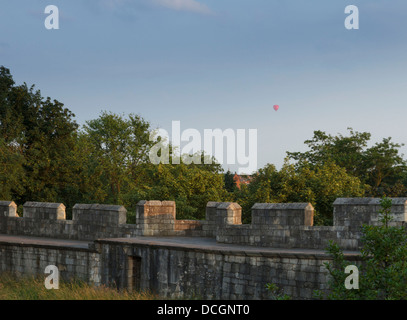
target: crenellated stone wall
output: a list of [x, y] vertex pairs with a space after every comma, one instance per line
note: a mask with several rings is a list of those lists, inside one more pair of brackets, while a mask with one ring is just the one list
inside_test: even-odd
[[[16, 205], [13, 201], [0, 201], [0, 233], [5, 234], [45, 237], [61, 239], [92, 240], [104, 238], [126, 238], [140, 236], [186, 236], [215, 238], [218, 243], [247, 245], [261, 247], [325, 249], [329, 240], [335, 241], [345, 250], [358, 250], [360, 246], [360, 227], [364, 224], [377, 224], [379, 220], [380, 199], [368, 198], [339, 198], [334, 203], [333, 226], [313, 226], [314, 209], [310, 203], [277, 203], [255, 204], [252, 208], [252, 224], [241, 224], [242, 209], [237, 203], [207, 202], [206, 220], [176, 220], [176, 206], [174, 201], [140, 201], [136, 207], [136, 224], [126, 224], [126, 210], [122, 205], [76, 204], [73, 208], [72, 220], [65, 220], [65, 206], [60, 203], [50, 203], [28, 202], [23, 205], [23, 217], [17, 216]], [[393, 218], [392, 225], [403, 225], [407, 218], [407, 198], [394, 198], [392, 208]]]
[[[361, 229], [362, 224], [378, 225], [379, 221], [380, 199], [366, 198], [339, 198], [334, 203], [333, 226], [313, 226], [314, 209], [310, 203], [255, 204], [252, 209], [252, 223], [242, 224], [242, 208], [236, 203], [211, 202], [207, 204], [205, 220], [176, 220], [176, 206], [174, 201], [140, 201], [136, 207], [136, 224], [127, 224], [127, 211], [122, 205], [76, 204], [73, 208], [72, 220], [66, 220], [64, 204], [28, 202], [23, 205], [23, 217], [17, 215], [17, 205], [11, 201], [0, 201], [0, 272], [43, 274], [44, 266], [52, 264], [57, 265], [64, 279], [79, 278], [95, 285], [103, 284], [120, 288], [148, 290], [167, 297], [199, 297], [207, 299], [269, 299], [265, 283], [274, 283], [295, 299], [311, 299], [314, 290], [326, 290], [329, 277], [323, 263], [333, 259], [324, 252], [330, 240], [336, 241], [345, 252], [345, 257], [357, 265], [360, 261]], [[407, 217], [407, 198], [394, 198], [392, 208], [393, 218], [392, 225], [404, 225]]]
[[127, 211], [123, 206], [111, 205], [87, 204], [77, 204], [73, 207], [72, 220], [66, 220], [65, 207], [62, 203], [52, 203], [26, 202], [23, 206], [23, 217], [19, 217], [16, 212], [16, 204], [11, 201], [0, 201], [0, 217], [0, 234], [33, 236], [61, 239], [88, 240], [93, 240], [98, 238], [113, 237], [128, 237], [137, 235], [137, 230], [136, 225], [126, 225], [126, 218]]

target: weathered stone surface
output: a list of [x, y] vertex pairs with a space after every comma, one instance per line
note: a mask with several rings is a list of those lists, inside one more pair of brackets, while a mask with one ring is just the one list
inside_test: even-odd
[[[43, 274], [45, 264], [57, 264], [68, 278], [76, 275], [92, 283], [115, 284], [120, 287], [128, 287], [130, 281], [137, 281], [130, 286], [154, 290], [165, 296], [175, 296], [192, 295], [210, 299], [266, 299], [268, 293], [264, 288], [265, 283], [273, 282], [297, 298], [310, 298], [310, 291], [327, 288], [327, 276], [321, 268], [323, 262], [329, 260], [324, 252], [329, 240], [337, 242], [343, 249], [357, 251], [360, 246], [360, 225], [365, 224], [378, 224], [379, 199], [362, 198], [358, 199], [337, 199], [334, 204], [334, 226], [313, 227], [313, 207], [307, 203], [283, 204], [255, 204], [252, 209], [252, 224], [241, 224], [241, 207], [236, 203], [209, 202], [206, 209], [206, 219], [202, 221], [177, 220], [175, 201], [140, 201], [137, 205], [135, 224], [126, 224], [126, 210], [123, 206], [91, 204], [78, 204], [73, 207], [73, 220], [65, 220], [65, 205], [58, 203], [26, 202], [23, 217], [18, 217], [16, 204], [11, 201], [0, 201], [0, 271]], [[392, 210], [395, 226], [405, 223], [407, 215], [407, 198], [394, 198]], [[70, 242], [75, 240], [86, 241], [81, 244]], [[19, 236], [38, 237], [28, 240]], [[133, 273], [139, 274], [141, 278], [134, 279]]]
[[[337, 198], [334, 203], [334, 210], [333, 217], [335, 226], [345, 226], [351, 229], [359, 229], [364, 224], [368, 224], [377, 225], [379, 222], [380, 199], [376, 198]], [[392, 219], [391, 225], [400, 225], [407, 220], [407, 198], [391, 198], [392, 202], [392, 206], [391, 210], [393, 221]]]
[[[97, 241], [103, 247], [102, 254], [102, 260], [115, 260], [118, 256], [125, 258], [122, 254], [124, 246], [131, 246], [141, 259], [141, 266], [140, 281], [142, 288], [155, 291], [168, 297], [197, 297], [205, 299], [270, 299], [269, 293], [265, 288], [265, 283], [274, 283], [295, 299], [311, 299], [313, 290], [325, 290], [328, 277], [328, 273], [320, 269], [324, 262], [330, 261], [330, 257], [321, 250], [265, 249], [220, 244], [210, 239], [201, 240], [196, 238], [186, 238], [182, 241], [171, 238], [136, 238], [126, 240], [124, 244], [122, 239], [106, 239]], [[111, 267], [102, 281], [107, 284], [112, 280], [121, 287], [125, 287], [128, 280], [125, 260], [110, 262]], [[348, 259], [357, 261], [358, 253], [346, 253]], [[121, 264], [121, 268], [116, 267]], [[305, 288], [310, 290], [300, 290]]]
[[60, 219], [64, 221], [66, 217], [65, 212], [65, 205], [61, 203], [53, 203], [31, 202], [26, 202], [23, 206], [23, 217], [26, 218], [37, 219], [56, 220]]
[[12, 201], [0, 201], [0, 216], [9, 217], [18, 217], [17, 210], [17, 205]]

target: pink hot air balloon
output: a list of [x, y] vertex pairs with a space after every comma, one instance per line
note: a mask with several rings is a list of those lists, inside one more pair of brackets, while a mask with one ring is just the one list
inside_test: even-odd
[[279, 105], [274, 105], [273, 107], [275, 111], [278, 111], [279, 107]]

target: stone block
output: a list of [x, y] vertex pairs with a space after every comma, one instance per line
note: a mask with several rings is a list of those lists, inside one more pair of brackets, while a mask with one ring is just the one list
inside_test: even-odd
[[[380, 201], [382, 199], [376, 198], [337, 198], [334, 203], [334, 226], [346, 226], [354, 229], [358, 228], [364, 224], [377, 224], [379, 219]], [[392, 198], [392, 206], [391, 210], [393, 221], [402, 222], [407, 221], [407, 198]]]
[[124, 206], [113, 205], [87, 204], [77, 204], [73, 207], [72, 220], [84, 224], [88, 223], [100, 225], [118, 226], [126, 223], [127, 217], [127, 211]]
[[61, 203], [54, 203], [32, 202], [26, 202], [23, 206], [23, 217], [28, 218], [40, 220], [65, 220], [66, 218], [65, 209], [65, 205]]
[[17, 205], [12, 201], [0, 201], [0, 217], [18, 217], [17, 210]]
[[274, 227], [279, 225], [282, 226], [312, 226], [313, 224], [314, 209], [310, 203], [256, 203], [252, 208], [252, 225], [263, 230], [266, 226], [270, 226]]

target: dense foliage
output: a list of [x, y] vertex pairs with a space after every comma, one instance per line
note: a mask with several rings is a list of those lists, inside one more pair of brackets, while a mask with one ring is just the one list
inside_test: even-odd
[[403, 300], [407, 299], [407, 229], [403, 226], [391, 226], [390, 222], [392, 219], [391, 212], [392, 200], [384, 197], [381, 201], [380, 220], [380, 225], [376, 226], [370, 225], [364, 225], [362, 228], [362, 239], [361, 259], [362, 263], [358, 267], [358, 289], [350, 289], [345, 287], [345, 281], [349, 274], [345, 273], [346, 266], [354, 264], [346, 260], [342, 251], [336, 243], [331, 242], [327, 249], [328, 253], [332, 255], [333, 259], [333, 263], [326, 263], [326, 266], [331, 276], [330, 291], [326, 298], [338, 300]]
[[150, 135], [153, 131], [149, 123], [140, 116], [132, 114], [127, 116], [104, 112], [96, 119], [88, 121], [81, 129], [75, 122], [74, 115], [58, 101], [42, 97], [40, 91], [26, 85], [16, 86], [8, 69], [0, 67], [0, 199], [13, 200], [20, 204], [29, 201], [63, 202], [69, 209], [76, 203], [104, 203], [125, 205], [131, 212], [139, 200], [174, 200], [177, 204], [178, 217], [203, 219], [207, 201], [226, 201], [231, 198], [224, 188], [223, 174], [219, 164], [204, 165], [173, 164], [152, 165], [149, 159], [149, 150], [157, 141], [150, 141]]
[[176, 200], [178, 218], [202, 219], [205, 215], [205, 206], [208, 201], [237, 201], [243, 208], [243, 222], [251, 222], [250, 209], [255, 202], [311, 202], [316, 210], [315, 224], [330, 224], [332, 220], [332, 203], [338, 197], [379, 196], [406, 196], [407, 175], [406, 163], [399, 151], [401, 144], [393, 143], [389, 137], [369, 148], [370, 134], [350, 131], [350, 136], [332, 136], [320, 131], [315, 131], [313, 139], [305, 141], [310, 151], [302, 152], [290, 152], [282, 168], [278, 171], [273, 164], [268, 164], [252, 175], [250, 185], [242, 184], [237, 188], [234, 181], [234, 173], [229, 171], [225, 173], [217, 162], [210, 165], [187, 164], [186, 160], [178, 164], [152, 164], [149, 158], [149, 151], [158, 140], [150, 140], [154, 132], [149, 122], [137, 114], [121, 115], [103, 111], [98, 118], [88, 121], [81, 127], [76, 123], [74, 114], [59, 101], [42, 97], [40, 91], [26, 84], [16, 85], [8, 68], [0, 67], [0, 200], [13, 200], [20, 205], [27, 201], [63, 202], [69, 210], [76, 203], [104, 203], [125, 205], [130, 212], [130, 223], [135, 205], [139, 200]]

